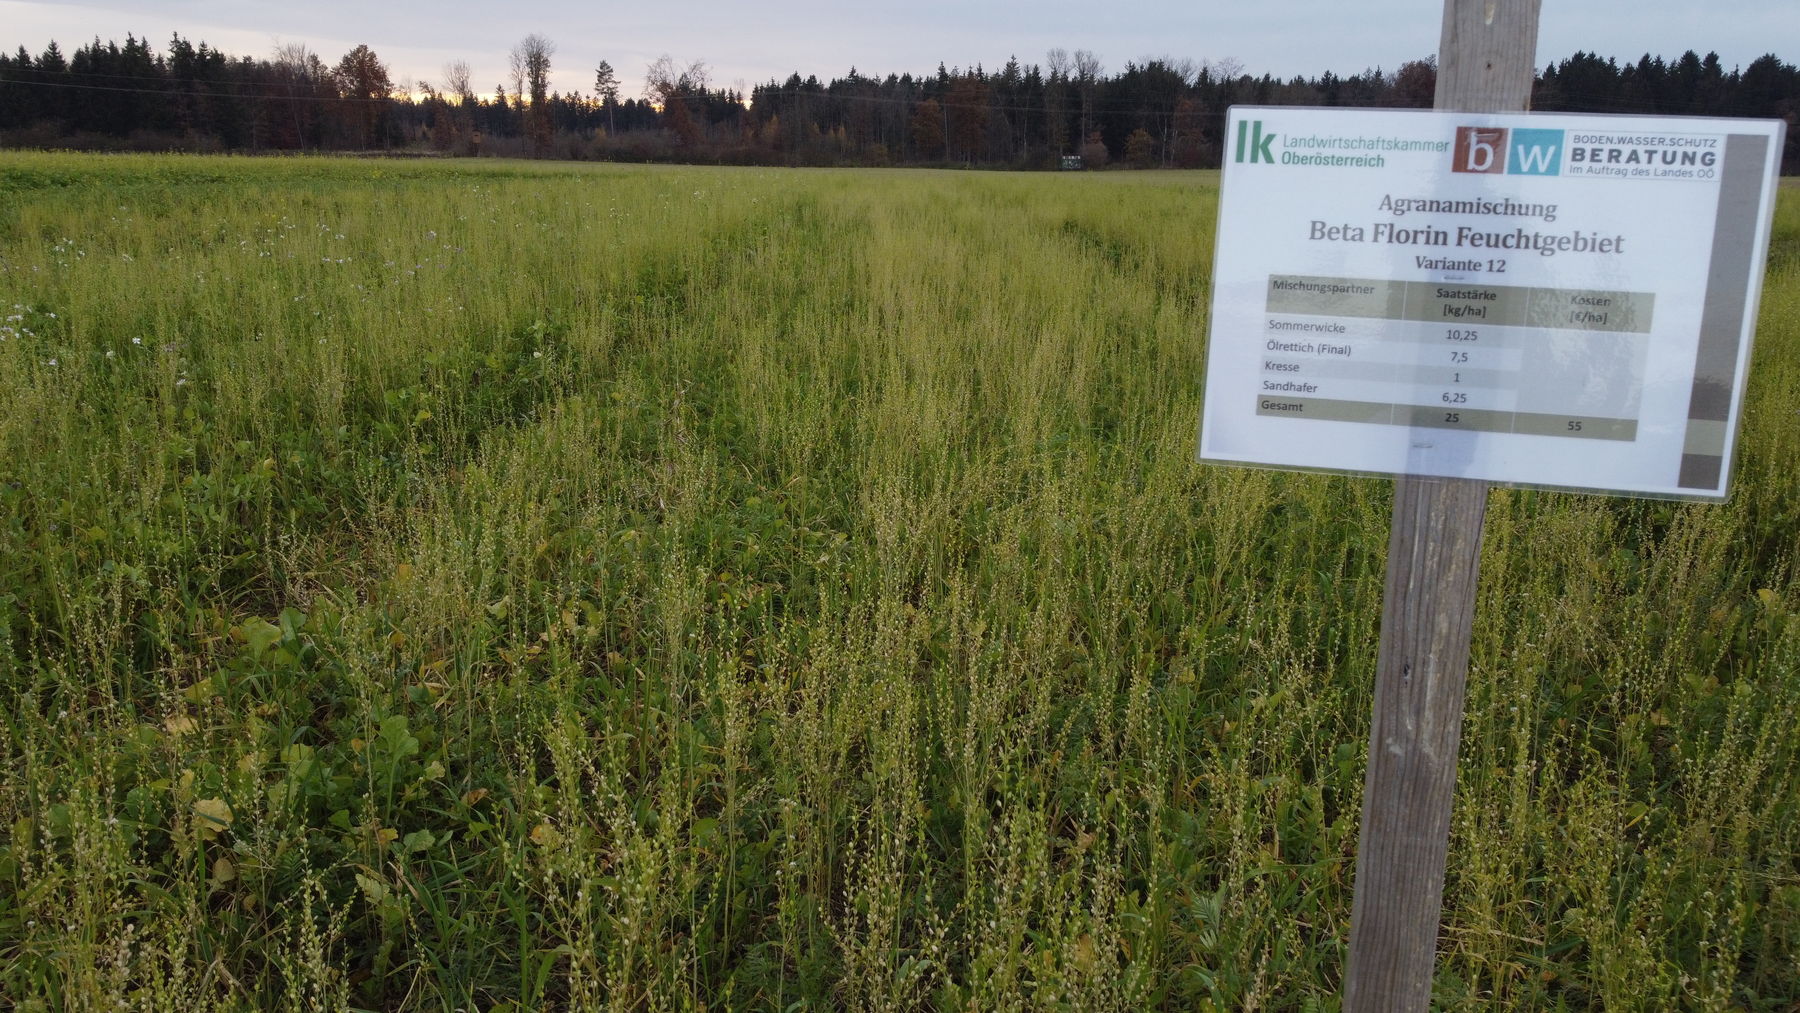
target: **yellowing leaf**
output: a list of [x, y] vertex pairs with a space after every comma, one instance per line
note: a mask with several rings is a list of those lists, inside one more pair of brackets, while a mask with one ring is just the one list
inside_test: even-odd
[[234, 814], [226, 802], [218, 798], [196, 800], [192, 806], [192, 810], [199, 819], [203, 832], [209, 839], [233, 824]]
[[221, 856], [213, 862], [211, 881], [216, 886], [232, 882], [236, 877], [235, 868], [227, 857]]
[[1097, 958], [1097, 951], [1092, 935], [1084, 933], [1076, 941], [1072, 961], [1077, 968], [1084, 972], [1090, 972], [1094, 968]]
[[553, 827], [546, 823], [540, 823], [534, 827], [530, 833], [530, 837], [534, 844], [547, 848], [552, 848], [560, 843], [562, 835]]
[[179, 736], [196, 731], [197, 725], [193, 718], [185, 714], [174, 714], [165, 720], [164, 726], [168, 733], [174, 736]]

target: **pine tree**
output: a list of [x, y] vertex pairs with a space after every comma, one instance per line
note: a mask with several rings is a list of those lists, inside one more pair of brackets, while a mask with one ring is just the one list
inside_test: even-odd
[[619, 82], [614, 70], [607, 61], [602, 60], [597, 67], [595, 81], [595, 91], [608, 115], [608, 135], [615, 133], [614, 118], [614, 111], [617, 107], [619, 94]]

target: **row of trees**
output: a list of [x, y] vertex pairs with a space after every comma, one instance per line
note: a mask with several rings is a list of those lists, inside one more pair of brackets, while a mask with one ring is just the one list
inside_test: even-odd
[[[376, 53], [360, 45], [331, 65], [301, 45], [283, 46], [268, 58], [235, 57], [176, 36], [162, 54], [140, 39], [84, 45], [66, 58], [55, 42], [35, 57], [23, 48], [0, 59], [0, 142], [21, 145], [259, 150], [420, 149], [450, 153], [803, 164], [954, 164], [1027, 168], [1056, 166], [1061, 155], [1082, 154], [1088, 164], [1195, 167], [1219, 164], [1224, 110], [1232, 104], [1429, 107], [1437, 74], [1431, 59], [1344, 76], [1327, 71], [1314, 78], [1252, 76], [1234, 59], [1203, 63], [1166, 57], [1132, 61], [1111, 74], [1089, 50], [1051, 50], [1041, 65], [1010, 60], [999, 70], [938, 68], [935, 74], [868, 76], [855, 70], [826, 82], [796, 74], [741, 93], [712, 87], [704, 63], [678, 64], [666, 55], [646, 69], [641, 97], [623, 97], [627, 86], [608, 62], [597, 65], [591, 94], [548, 89], [555, 45], [533, 33], [511, 50], [510, 79], [479, 95], [465, 63], [448, 65], [440, 82], [395, 82]], [[1784, 118], [1800, 128], [1800, 70], [1770, 54], [1739, 70], [1689, 51], [1671, 62], [1649, 56], [1624, 64], [1583, 51], [1546, 68], [1535, 83], [1534, 107], [1547, 110]], [[1800, 129], [1790, 129], [1787, 169], [1800, 172]]]

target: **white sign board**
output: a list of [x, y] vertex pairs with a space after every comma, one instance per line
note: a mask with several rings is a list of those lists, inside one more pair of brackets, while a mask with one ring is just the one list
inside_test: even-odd
[[1229, 112], [1199, 456], [1205, 460], [1284, 467], [1473, 478], [1506, 483], [1690, 498], [1724, 498], [1774, 204], [1784, 125], [1778, 121], [1235, 107]]

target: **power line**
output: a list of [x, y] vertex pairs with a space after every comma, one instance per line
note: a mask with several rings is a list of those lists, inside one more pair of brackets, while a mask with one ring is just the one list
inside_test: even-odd
[[39, 81], [8, 78], [0, 80], [0, 86], [20, 85], [30, 87], [55, 88], [164, 96], [183, 96], [207, 98], [226, 98], [243, 100], [373, 103], [402, 101], [391, 97], [362, 98], [347, 96], [330, 96], [260, 93], [193, 91], [189, 90], [138, 88], [81, 84], [69, 82]]
[[[13, 78], [0, 79], [0, 86], [9, 85], [151, 95], [274, 101], [345, 102], [393, 102], [420, 105], [421, 101], [410, 97], [364, 98], [240, 91], [198, 91], [169, 88], [141, 88]], [[861, 102], [908, 106], [915, 106], [925, 101], [937, 101], [940, 108], [1033, 113], [1050, 111], [1048, 106], [1025, 106], [970, 102], [951, 102], [938, 97], [905, 98], [884, 96], [835, 94], [797, 89], [759, 89], [752, 91], [752, 96], [773, 94], [779, 97], [809, 97], [835, 102]], [[1092, 103], [1090, 110], [1140, 110], [1148, 108], [1139, 102]], [[1079, 103], [1071, 103], [1063, 112], [1071, 114], [1079, 111]], [[244, 88], [241, 84], [226, 82], [221, 87]], [[1164, 111], [1160, 105], [1154, 111]]]
[[[246, 101], [370, 104], [392, 103], [423, 107], [433, 100], [454, 106], [460, 103], [442, 94], [423, 99], [410, 96], [362, 97], [292, 93], [293, 83], [262, 84], [220, 81], [218, 92], [175, 88], [145, 88], [7, 77], [0, 77], [0, 85], [146, 95]], [[758, 86], [749, 91], [750, 102], [733, 101], [719, 93], [706, 94], [746, 109], [758, 98], [815, 100], [827, 103], [861, 103], [915, 108], [926, 101], [935, 101], [941, 109], [1072, 116], [1082, 112], [1083, 103], [1075, 96], [1055, 109], [1048, 103], [1032, 105], [950, 101], [943, 93], [927, 96], [922, 83], [913, 97], [837, 93], [825, 86], [816, 89]], [[1575, 111], [1693, 113], [1705, 111], [1695, 102], [1646, 102], [1613, 96], [1602, 98], [1590, 93], [1570, 96]], [[1129, 112], [1156, 115], [1174, 115], [1181, 98], [1173, 105], [1128, 101], [1091, 101], [1085, 105], [1088, 113]], [[1296, 86], [1288, 82], [1238, 79], [1218, 85], [1238, 90], [1271, 87], [1287, 89]], [[144, 80], [162, 79], [130, 75], [86, 74], [91, 77]], [[1211, 103], [1198, 112], [1216, 116], [1221, 110]], [[1305, 81], [1297, 87], [1316, 90], [1314, 83]], [[564, 102], [578, 101], [570, 95], [561, 97]], [[80, 73], [32, 71], [37, 74]], [[498, 102], [479, 105], [504, 106]], [[1197, 87], [1186, 83], [1184, 89]]]

